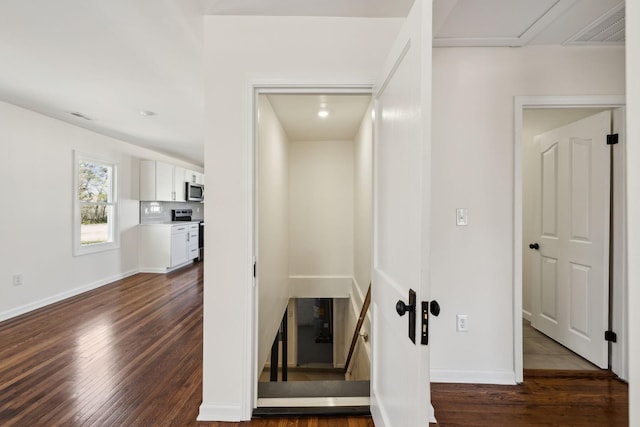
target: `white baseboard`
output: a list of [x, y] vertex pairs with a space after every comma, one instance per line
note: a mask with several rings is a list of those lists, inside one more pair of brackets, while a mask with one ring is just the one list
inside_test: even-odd
[[509, 385], [516, 385], [515, 377], [515, 373], [511, 371], [469, 371], [430, 369], [430, 381], [436, 383], [457, 383], [480, 384]]
[[140, 267], [138, 272], [145, 273], [156, 273], [163, 274], [168, 273], [193, 264], [195, 260], [189, 260], [184, 263], [177, 265], [173, 267]]
[[139, 270], [131, 270], [131, 271], [105, 278], [83, 286], [64, 292], [30, 303], [2, 312], [0, 312], [0, 321], [7, 320], [32, 311], [78, 295], [88, 291], [90, 291], [113, 282], [120, 280], [133, 275], [139, 273]]
[[165, 268], [148, 268], [144, 267], [139, 270], [140, 273], [146, 273], [163, 274], [168, 272], [169, 270]]
[[523, 319], [524, 319], [531, 322], [532, 320], [532, 313], [524, 309], [522, 309], [522, 315]]
[[242, 411], [240, 406], [209, 405], [203, 404], [200, 405], [197, 421], [207, 422], [208, 421], [231, 422], [247, 421], [251, 418], [242, 417]]

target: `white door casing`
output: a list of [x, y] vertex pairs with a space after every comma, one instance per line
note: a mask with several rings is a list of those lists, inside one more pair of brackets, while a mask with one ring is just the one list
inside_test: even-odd
[[613, 157], [612, 188], [613, 192], [612, 227], [611, 231], [613, 235], [611, 248], [612, 258], [611, 268], [612, 290], [610, 305], [612, 309], [612, 327], [617, 336], [617, 341], [612, 345], [610, 359], [611, 370], [622, 380], [629, 381], [628, 366], [628, 345], [627, 326], [628, 310], [627, 303], [628, 299], [627, 284], [627, 227], [626, 204], [626, 140], [625, 107], [613, 109], [613, 133], [619, 135], [618, 143], [613, 149]]
[[420, 328], [420, 301], [429, 300], [430, 157], [431, 41], [431, 2], [427, 0], [416, 0], [388, 57], [382, 74], [375, 88], [374, 177], [374, 189], [372, 291], [372, 360], [371, 411], [377, 427], [399, 427], [426, 426], [430, 417], [429, 355], [427, 346], [420, 345], [420, 333], [416, 330], [416, 344], [412, 343], [408, 336], [408, 315], [398, 316], [395, 307], [398, 300], [407, 302], [410, 287], [417, 292], [417, 320], [416, 329]]
[[606, 111], [535, 137], [539, 152], [536, 174], [536, 213], [534, 223], [536, 231], [538, 251], [531, 250], [530, 256], [534, 257], [533, 268], [532, 325], [536, 328], [600, 367], [608, 368], [608, 347], [603, 335], [608, 325], [609, 235], [609, 214], [610, 178], [609, 149], [605, 139], [611, 128], [611, 112]]

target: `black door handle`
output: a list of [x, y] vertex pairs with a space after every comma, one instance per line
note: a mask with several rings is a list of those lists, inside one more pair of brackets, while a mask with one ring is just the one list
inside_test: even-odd
[[440, 308], [439, 304], [436, 300], [432, 300], [430, 303], [430, 307], [429, 310], [432, 315], [437, 317], [440, 313]]
[[416, 315], [416, 293], [413, 289], [409, 289], [409, 297], [408, 304], [405, 304], [402, 300], [398, 300], [396, 304], [396, 311], [400, 316], [404, 316], [405, 313], [409, 312], [409, 325], [408, 334], [411, 341], [415, 344]]
[[411, 305], [405, 304], [402, 300], [398, 300], [396, 304], [396, 310], [399, 315], [402, 316], [407, 312], [415, 311], [415, 305]]
[[537, 243], [533, 243], [529, 244], [529, 246], [530, 249], [539, 250], [539, 244]]

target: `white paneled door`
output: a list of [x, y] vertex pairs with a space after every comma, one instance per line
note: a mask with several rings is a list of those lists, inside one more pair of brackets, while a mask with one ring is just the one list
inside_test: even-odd
[[534, 217], [537, 241], [529, 244], [533, 258], [533, 307], [532, 326], [602, 368], [608, 368], [608, 346], [603, 334], [608, 328], [609, 287], [610, 149], [606, 141], [611, 128], [611, 111], [605, 111], [535, 137], [539, 149], [536, 176], [536, 212]]
[[[429, 361], [428, 347], [421, 344], [421, 302], [429, 299], [429, 246], [430, 160], [431, 0], [416, 0], [394, 45], [375, 91], [374, 178], [374, 219], [372, 293], [372, 352], [371, 412], [377, 427], [424, 427], [428, 425], [430, 410]], [[402, 316], [398, 314], [396, 307], [398, 301], [408, 305], [410, 288], [417, 293], [416, 305]], [[413, 326], [410, 321], [412, 309], [416, 310], [416, 321]], [[408, 338], [410, 329], [415, 333], [415, 343]]]

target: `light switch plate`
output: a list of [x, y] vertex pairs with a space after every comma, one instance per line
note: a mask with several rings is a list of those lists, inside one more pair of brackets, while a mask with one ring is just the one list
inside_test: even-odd
[[467, 226], [468, 224], [468, 212], [466, 208], [458, 208], [456, 211], [456, 224], [459, 226]]

